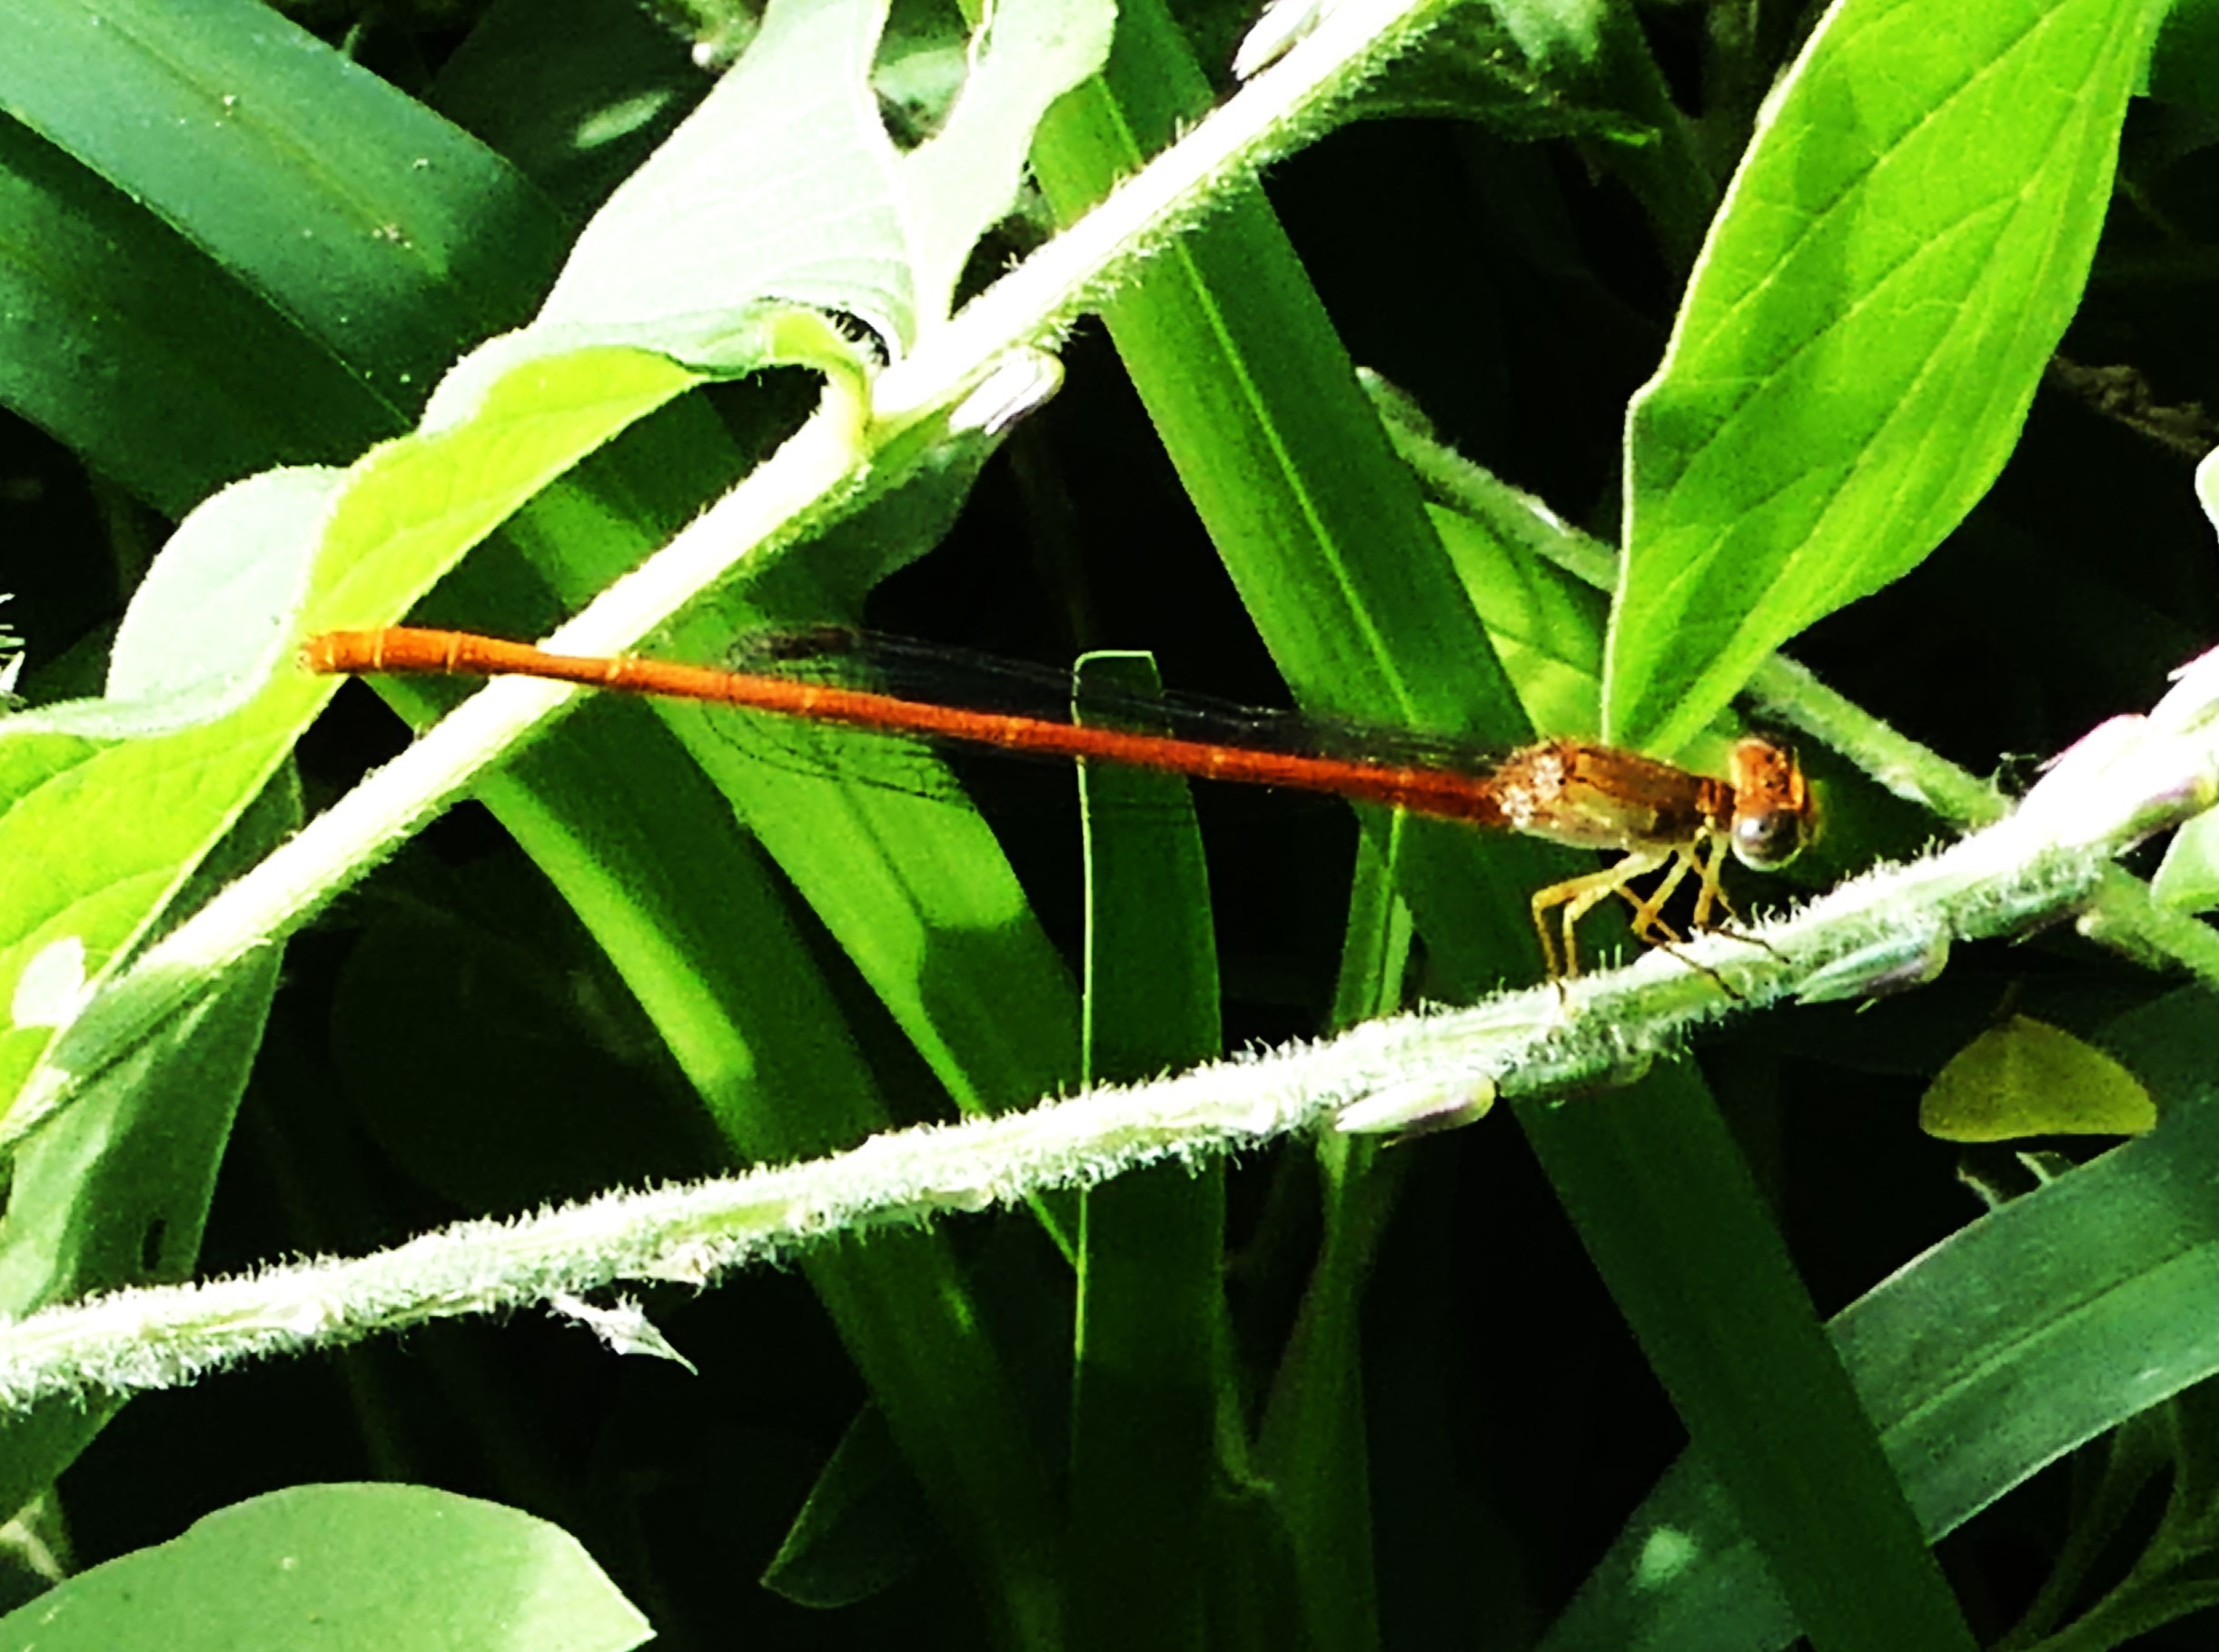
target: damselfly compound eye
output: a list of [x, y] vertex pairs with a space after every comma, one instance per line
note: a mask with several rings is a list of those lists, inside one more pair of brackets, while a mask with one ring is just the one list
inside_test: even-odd
[[1816, 804], [1794, 752], [1762, 737], [1747, 737], [1736, 743], [1732, 759], [1734, 809], [1729, 839], [1734, 857], [1753, 869], [1773, 871], [1788, 864], [1816, 837]]

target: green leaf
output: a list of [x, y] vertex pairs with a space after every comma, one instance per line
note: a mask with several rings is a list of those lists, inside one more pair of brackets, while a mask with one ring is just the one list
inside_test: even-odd
[[[1172, 1162], [1085, 1193], [1071, 1435], [1070, 1627], [1075, 1646], [1201, 1646], [1233, 1613], [1212, 1599], [1223, 1579], [1249, 1570], [1251, 1557], [1228, 1558], [1219, 1543], [1220, 1421], [1239, 1417], [1223, 1282], [1224, 1167]], [[1220, 1046], [1217, 964], [1201, 839], [1185, 783], [1173, 777], [1091, 764], [1081, 770], [1087, 838], [1086, 1080], [1093, 1083], [1131, 1081], [1209, 1059]], [[1092, 655], [1079, 661], [1079, 679], [1146, 696], [1159, 686], [1146, 656]]]
[[[857, 371], [851, 349], [822, 325], [780, 308], [797, 292], [826, 302], [857, 302], [858, 290], [837, 272], [880, 265], [918, 250], [943, 257], [969, 211], [965, 248], [1006, 203], [988, 203], [973, 180], [919, 173], [924, 193], [896, 201], [872, 165], [886, 139], [849, 153], [803, 203], [748, 200], [715, 221], [673, 213], [669, 188], [751, 174], [730, 155], [790, 136], [792, 108], [774, 98], [747, 101], [748, 75], [860, 101], [877, 132], [864, 77], [881, 11], [867, 0], [838, 7], [787, 5], [724, 91], [692, 119], [589, 232], [539, 322], [475, 352], [445, 378], [416, 433], [373, 450], [330, 486], [328, 510], [297, 509], [285, 524], [295, 537], [272, 562], [303, 581], [305, 630], [396, 619], [470, 547], [576, 460], [699, 379], [662, 354], [596, 343], [618, 333], [672, 351], [699, 345], [729, 367], [802, 355]], [[199, 790], [207, 806], [181, 814], [161, 848], [176, 876], [267, 773], [275, 741], [237, 763], [238, 783]], [[282, 663], [283, 622], [241, 640], [276, 656], [260, 735], [296, 734], [329, 688], [301, 685]], [[0, 925], [0, 992], [45, 944], [64, 937], [50, 921], [80, 893], [68, 879], [32, 910]], [[679, 259], [725, 232], [778, 249], [778, 256], [733, 273], [714, 260], [718, 302], [672, 275]], [[183, 542], [249, 529], [272, 548], [263, 493], [249, 490], [204, 506]], [[1015, 8], [1006, 16], [1010, 73], [1053, 59], [1068, 70], [1083, 48], [1049, 27], [1024, 35]], [[96, 973], [114, 960], [159, 904], [158, 884], [107, 933], [80, 937]], [[980, 165], [996, 135], [1008, 147], [1010, 99], [986, 97], [981, 126], [966, 126], [955, 153]], [[881, 217], [916, 219], [929, 204], [932, 232], [915, 244], [883, 238]], [[842, 191], [852, 188], [885, 208], [858, 236]], [[155, 630], [183, 618], [149, 600], [142, 625]], [[634, 304], [643, 277], [669, 307]], [[41, 762], [35, 780], [44, 785], [55, 764], [90, 754], [70, 753]], [[240, 699], [252, 675], [228, 659]], [[18, 1056], [36, 1046], [19, 1031], [9, 1039]], [[137, 760], [174, 767], [177, 754], [165, 753]], [[235, 729], [190, 737], [229, 744]], [[652, 203], [653, 233], [634, 216]], [[746, 216], [748, 208], [774, 213], [773, 222]]]
[[[280, 664], [286, 614], [298, 604], [304, 527], [325, 509], [332, 485], [324, 472], [275, 472], [226, 491], [173, 539], [174, 555], [149, 579], [118, 638], [110, 677], [120, 697], [25, 713], [0, 722], [0, 856], [16, 871], [0, 885], [0, 998], [14, 1003], [16, 983], [54, 946], [70, 948], [94, 983], [143, 939], [154, 919], [275, 773], [319, 696]], [[12, 1095], [65, 1017], [26, 1015], [21, 1003], [0, 1037], [0, 1093]], [[220, 597], [227, 604], [221, 626], [203, 625], [208, 601]]]
[[1716, 203], [1716, 183], [1697, 156], [1690, 124], [1671, 102], [1669, 92], [1635, 13], [1620, 5], [1554, 4], [1548, 0], [1495, 0], [1494, 14], [1524, 53], [1545, 84], [1560, 89], [1576, 103], [1610, 105], [1652, 133], [1656, 141], [1645, 145], [1600, 144], [1590, 151], [1600, 163], [1620, 177], [1642, 203], [1668, 259], [1675, 268], [1683, 268], [1693, 258], [1705, 220]]
[[388, 1483], [294, 1487], [208, 1515], [173, 1540], [97, 1567], [60, 1585], [0, 1623], [0, 1633], [47, 1648], [105, 1648], [158, 1643], [177, 1652], [209, 1652], [242, 1647], [390, 1652], [391, 1648], [618, 1652], [652, 1639], [652, 1629], [570, 1535], [519, 1510], [423, 1487]]
[[2161, 904], [2184, 912], [2202, 913], [2219, 906], [2219, 815], [2207, 813], [2189, 821], [2172, 837], [2152, 883], [2152, 894]]
[[[15, 124], [0, 119], [0, 401], [70, 443], [89, 463], [169, 513], [183, 513], [221, 481], [276, 463], [343, 460], [384, 426], [378, 400], [185, 241], [127, 196]], [[273, 380], [292, 388], [282, 405], [272, 404], [266, 389]]]
[[[185, 9], [149, 0], [91, 5], [80, 0], [24, 0], [0, 18], [0, 107], [185, 232], [248, 290], [265, 295], [335, 355], [374, 362], [387, 395], [408, 400], [487, 330], [503, 324], [561, 253], [559, 222], [500, 157], [302, 30], [251, 0], [208, 0]], [[391, 293], [371, 316], [333, 303], [335, 274], [367, 255]]]
[[1623, 1092], [1555, 1106], [1521, 1105], [1519, 1117], [1647, 1359], [1763, 1551], [1814, 1647], [1969, 1647], [1975, 1643], [1931, 1555], [1850, 1380], [1817, 1317], [1777, 1225], [1718, 1109], [1685, 1063], [1672, 1063]]
[[1554, 735], [1592, 737], [1598, 733], [1605, 608], [1600, 595], [1569, 574], [1509, 543], [1481, 519], [1436, 505], [1429, 512], [1475, 610], [1484, 624], [1531, 722]]
[[560, 262], [565, 232], [560, 217], [499, 156], [253, 0], [213, 0], [186, 9], [151, 0], [91, 6], [70, 0], [28, 0], [0, 12], [0, 104], [22, 124], [0, 124], [0, 397], [173, 515], [236, 477], [277, 462], [343, 461], [401, 425], [461, 350], [523, 318]]
[[667, 143], [616, 192], [580, 239], [535, 326], [615, 329], [738, 371], [760, 363], [723, 341], [739, 300], [782, 301], [857, 315], [897, 354], [949, 313], [956, 282], [976, 238], [1015, 205], [1025, 145], [1045, 106], [1098, 65], [1108, 46], [1111, 9], [1101, 5], [1010, 6], [997, 15], [946, 127], [906, 155], [897, 153], [881, 121], [868, 78], [888, 0], [774, 0], [748, 52]]
[[1773, 97], [1711, 232], [1660, 370], [1629, 409], [1626, 559], [1610, 640], [1603, 732], [1611, 741], [1671, 754], [1739, 691], [1761, 657], [1815, 620], [1902, 576], [1941, 542], [1989, 486], [2015, 443], [2043, 369], [2079, 301], [2108, 200], [2121, 124], [2145, 36], [2146, 0], [1983, 0], [1937, 15], [1907, 0], [1838, 0]]
[[2153, 97], [2208, 111], [2219, 111], [2219, 5], [2211, 0], [2168, 0], [2150, 53], [2143, 84], [2136, 89]]
[[[493, 386], [467, 425], [386, 444], [344, 472], [303, 470], [266, 473], [212, 498], [173, 535], [127, 614], [111, 668], [111, 697], [14, 717], [0, 726], [0, 854], [39, 875], [10, 878], [0, 896], [0, 995], [45, 947], [74, 937], [95, 981], [142, 938], [169, 897], [251, 800], [337, 685], [302, 676], [290, 655], [302, 609], [315, 627], [374, 601], [397, 615], [461, 553], [576, 457], [688, 381], [679, 369], [644, 352], [596, 351], [522, 368]], [[14, 1094], [53, 1029], [17, 1025], [0, 1038], [0, 1093]]]
[[760, 1579], [762, 1586], [802, 1606], [821, 1609], [843, 1607], [873, 1598], [915, 1569], [934, 1551], [933, 1528], [912, 1479], [900, 1469], [884, 1414], [874, 1407], [863, 1409], [845, 1432]]
[[[2219, 1171], [2219, 1108], [2212, 1104], [2213, 1042], [2207, 995], [2187, 990], [2108, 1024], [2105, 1041], [2136, 1053], [2137, 1069], [2165, 1106], [2161, 1127], [1970, 1224], [1892, 1276], [1831, 1321], [1829, 1331], [1929, 1541], [1936, 1541], [2063, 1454], [2219, 1371], [2219, 1232], [2203, 1192]], [[1786, 1647], [1798, 1627], [1707, 1464], [1689, 1455], [1654, 1490], [1543, 1645], [1552, 1652], [1604, 1645], [1634, 1652], [1708, 1652], [1718, 1646]]]
[[[331, 690], [296, 676], [290, 655], [300, 628], [396, 618], [496, 521], [535, 556], [594, 570], [583, 599], [699, 501], [667, 498], [669, 470], [713, 489], [731, 471], [702, 476], [701, 454], [727, 451], [718, 441], [669, 441], [576, 480], [559, 473], [700, 377], [649, 350], [602, 347], [577, 326], [500, 341], [449, 376], [419, 431], [371, 452], [347, 472], [302, 472], [306, 500], [269, 532], [236, 501], [213, 503], [163, 561], [168, 595], [133, 616], [148, 636], [216, 628], [210, 677], [223, 692], [149, 713], [166, 721], [231, 713], [175, 733], [223, 746], [246, 730], [277, 747], [292, 737]], [[637, 746], [614, 770], [584, 781], [560, 770], [552, 783], [575, 806], [552, 809], [497, 780], [488, 786], [608, 941], [728, 1138], [744, 1155], [783, 1158], [857, 1140], [886, 1124], [886, 1111], [805, 948], [797, 945], [759, 865], [723, 881], [734, 856], [678, 853], [686, 878], [658, 876], [674, 843], [732, 842], [729, 807], [693, 779], [683, 805], [639, 826], [636, 796], [609, 788], [641, 767]], [[1067, 985], [977, 819], [912, 798], [876, 793], [846, 845], [803, 812], [764, 808], [825, 860], [855, 850], [832, 877], [846, 935], [866, 937], [888, 966], [873, 979], [923, 1027], [965, 1099], [1025, 1100], [1053, 1087], [1071, 1043]], [[813, 1259], [807, 1267], [943, 1520], [967, 1548], [993, 1612], [1017, 1642], [1042, 1637], [1041, 1547], [1051, 1536], [1045, 1474], [1005, 1423], [1009, 1390], [944, 1241], [897, 1234], [853, 1257]], [[51, 785], [52, 768], [24, 776], [24, 799], [57, 811], [6, 846], [33, 866], [31, 838], [98, 850], [109, 834], [134, 831], [162, 875], [174, 879], [253, 778], [243, 758], [180, 796], [146, 790], [144, 777], [173, 776], [183, 747], [140, 741], [113, 790]], [[55, 934], [33, 936], [26, 962], [74, 935], [96, 973], [154, 920], [165, 885], [141, 874], [107, 952], [85, 945], [83, 884], [98, 882], [96, 866], [42, 908]], [[232, 604], [186, 549], [250, 530], [263, 572], [291, 582], [291, 618]], [[732, 311], [704, 324], [725, 338], [750, 330], [770, 353], [817, 351], [852, 372], [854, 351], [813, 317], [750, 307], [748, 292], [731, 292]], [[942, 926], [899, 885], [917, 877], [960, 891], [962, 915]], [[841, 203], [832, 191], [810, 197], [825, 212], [796, 227], [838, 242]], [[104, 707], [71, 713], [101, 737], [134, 731]], [[155, 834], [138, 813], [152, 795], [169, 806]], [[669, 247], [640, 244], [631, 256], [651, 271]], [[612, 800], [635, 829], [602, 830]], [[657, 769], [650, 796], [679, 796]], [[313, 46], [306, 57], [328, 69], [339, 60]], [[692, 337], [676, 321], [657, 344]], [[1015, 955], [1023, 990], [1003, 973]]]
[[564, 207], [584, 215], [639, 164], [715, 83], [679, 37], [643, 7], [619, 0], [494, 0], [462, 44], [441, 65], [427, 96], [432, 106], [508, 160]]
[[[15, 1321], [43, 1306], [102, 1291], [188, 1280], [196, 1271], [204, 1228], [235, 1114], [259, 1050], [282, 957], [269, 948], [244, 964], [139, 1051], [93, 1083], [78, 1106], [23, 1148], [11, 1169], [5, 1224], [0, 1224], [0, 1312]], [[65, 1469], [113, 1416], [114, 1404], [47, 1401], [0, 1421], [0, 1503], [20, 1509]], [[188, 907], [299, 826], [300, 799], [288, 773], [268, 786], [180, 895]]]
[[2097, 1047], [2043, 1022], [2016, 1014], [1974, 1039], [1942, 1068], [1920, 1102], [1920, 1128], [1938, 1139], [1967, 1143], [2006, 1141], [2048, 1134], [2140, 1134], [2155, 1127], [2157, 1114], [2147, 1092], [2130, 1072]]

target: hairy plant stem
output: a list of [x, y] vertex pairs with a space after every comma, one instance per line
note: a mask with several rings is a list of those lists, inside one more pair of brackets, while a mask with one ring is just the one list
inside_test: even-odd
[[[1039, 348], [1221, 198], [1245, 188], [1259, 170], [1310, 136], [1327, 108], [1418, 38], [1446, 8], [1449, 0], [1350, 0], [1277, 63], [1117, 190], [1092, 213], [1039, 250], [878, 377], [863, 407], [860, 384], [833, 371], [818, 412], [773, 456], [666, 547], [608, 590], [546, 642], [555, 650], [604, 655], [629, 649], [747, 561], [822, 529], [858, 500], [889, 488], [928, 457], [971, 392], [1010, 360]], [[543, 731], [579, 699], [580, 689], [512, 679], [490, 686], [105, 984], [50, 1049], [0, 1125], [0, 1155], [6, 1154], [252, 953], [289, 936], [341, 891], [467, 791], [474, 777]]]
[[996, 1118], [893, 1133], [818, 1161], [681, 1187], [616, 1194], [512, 1222], [466, 1222], [365, 1259], [314, 1262], [205, 1285], [128, 1291], [39, 1313], [0, 1331], [0, 1405], [20, 1408], [55, 1394], [120, 1394], [183, 1382], [242, 1360], [350, 1341], [419, 1322], [564, 1300], [633, 1280], [700, 1282], [832, 1235], [1007, 1203], [1050, 1190], [1087, 1186], [1164, 1159], [1191, 1162], [1308, 1129], [1413, 1130], [1479, 1115], [1498, 1096], [1562, 1095], [1625, 1079], [1675, 1048], [1693, 1026], [1784, 999], [1878, 990], [1919, 978], [1956, 941], [2019, 934], [2052, 920], [2099, 911], [2115, 854], [2219, 800], [2219, 653], [2194, 663], [2149, 717], [2114, 719], [2064, 755], [2010, 816], [1924, 859], [1868, 873], [1784, 919], [1555, 988], [1514, 991], [1468, 1009], [1368, 1023], [1332, 1041], [1203, 1067], [1149, 1085], [1099, 1089]]

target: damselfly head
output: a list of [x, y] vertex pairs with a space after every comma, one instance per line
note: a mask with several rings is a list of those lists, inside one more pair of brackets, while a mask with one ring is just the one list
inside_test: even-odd
[[1817, 838], [1818, 823], [1816, 800], [1793, 750], [1769, 739], [1751, 735], [1735, 742], [1731, 767], [1735, 807], [1728, 838], [1736, 859], [1754, 869], [1768, 871], [1786, 866]]

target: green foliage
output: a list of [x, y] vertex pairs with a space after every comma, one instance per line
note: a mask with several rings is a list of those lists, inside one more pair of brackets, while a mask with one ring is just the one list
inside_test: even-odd
[[[900, 1124], [1011, 1109], [1533, 977], [1532, 890], [1587, 868], [1570, 852], [1416, 819], [1199, 824], [1172, 783], [1089, 772], [1083, 915], [1071, 846], [910, 749], [531, 686], [378, 685], [423, 734], [386, 766], [317, 729], [340, 687], [299, 667], [313, 633], [418, 619], [709, 658], [739, 630], [873, 616], [1062, 661], [1095, 638], [1156, 646], [1172, 679], [1494, 745], [1579, 732], [1711, 766], [1750, 710], [1804, 732], [1828, 833], [1794, 875], [1810, 888], [2002, 812], [1981, 772], [2148, 706], [2219, 620], [2207, 516], [2214, 332], [2210, 7], [2127, 0], [1841, 1], [1797, 23], [1764, 7], [1345, 5], [1244, 89], [1217, 73], [1230, 12], [1004, 0], [984, 35], [924, 0], [777, 0], [768, 8], [534, 0], [288, 21], [252, 1], [0, 4], [0, 473], [30, 708], [0, 721], [0, 1142], [11, 1157], [0, 1281], [5, 1314], [292, 1254], [364, 1255], [385, 1271], [286, 1270], [287, 1312], [227, 1296], [178, 1332], [149, 1297], [0, 1331], [0, 1360], [50, 1359], [83, 1388], [0, 1422], [0, 1504], [55, 1487], [88, 1570], [30, 1606], [43, 1639], [277, 1644], [306, 1615], [365, 1644], [635, 1645], [799, 1637], [1010, 1645], [1758, 1647], [2114, 1645], [2212, 1603], [2209, 1035], [2211, 848], [2184, 831], [2149, 897], [2115, 869], [2074, 937], [1974, 949], [1915, 909], [1758, 1014], [1682, 970], [1719, 1026], [1645, 1076], [1646, 1028], [1543, 994], [1497, 1006], [1620, 1057], [1610, 1096], [1526, 1099], [1515, 1074], [1421, 1066], [1337, 1103], [1401, 1098], [1413, 1125], [1499, 1111], [1491, 1126], [1394, 1147], [1342, 1135], [1196, 1166], [1177, 1127], [1099, 1095], [1033, 1121], [1062, 1144], [1055, 1189], [986, 1158], [936, 1178]], [[2021, 1123], [2085, 1117], [2088, 1088], [2155, 1102], [2156, 1131], [1978, 1216], [1956, 1183], [2011, 1172], [1918, 1136], [1916, 1098], [1978, 1067], [2001, 1003], [2046, 1042], [1984, 1086]], [[731, 1234], [709, 1224], [654, 1251], [542, 1202], [861, 1148], [835, 1164], [874, 1197], [786, 1212], [765, 1248], [796, 1266], [705, 1283]], [[291, 1350], [395, 1324], [413, 1334], [341, 1353], [336, 1395], [300, 1357], [128, 1410], [124, 1397], [205, 1370], [243, 1325]], [[827, 1236], [837, 1210], [927, 1217], [1000, 1202], [996, 1219]], [[2207, 763], [2132, 797], [2168, 822], [2218, 788]], [[2038, 1591], [1995, 1559], [2031, 1525], [2056, 1553]], [[468, 796], [500, 830], [409, 840]], [[1776, 658], [1791, 642], [1901, 733]], [[2074, 1509], [2022, 1486], [2077, 1452]], [[561, 1323], [434, 1324], [524, 1301]], [[451, 1218], [519, 1218], [401, 1251]], [[693, 1364], [613, 1362], [664, 1336]], [[1577, 528], [1622, 519], [1623, 559]]]
[[2075, 309], [2104, 218], [2128, 89], [2146, 48], [2143, 4], [1985, 5], [1956, 14], [1944, 28], [1916, 5], [1849, 0], [1834, 7], [1767, 107], [1678, 317], [1664, 364], [1629, 411], [1625, 569], [1614, 614], [1603, 727], [1611, 739], [1673, 751], [1738, 690], [1762, 656], [1818, 618], [1902, 576], [1937, 547], [1993, 481], [2015, 443], [2038, 380]]
[[549, 1652], [620, 1652], [652, 1637], [648, 1623], [566, 1532], [510, 1509], [416, 1487], [362, 1484], [306, 1487], [271, 1494], [213, 1513], [171, 1541], [94, 1568], [14, 1616], [7, 1628], [47, 1647], [97, 1648], [143, 1642], [156, 1623], [164, 1645], [183, 1649], [257, 1647], [542, 1648]]

